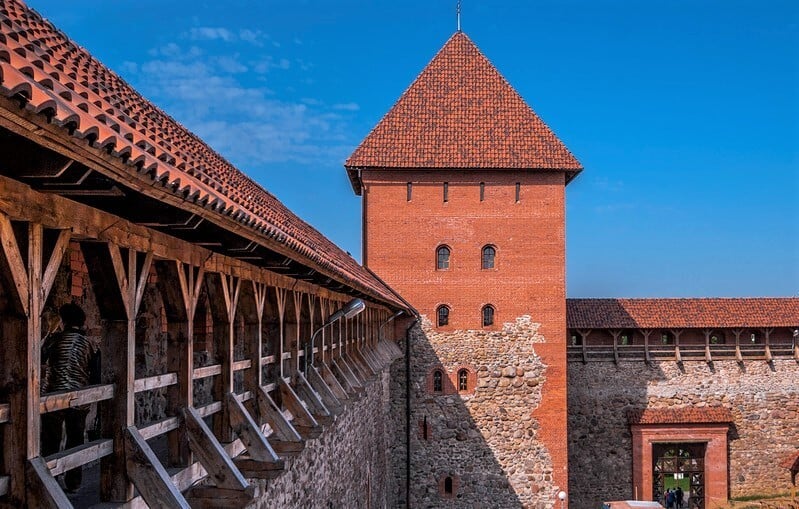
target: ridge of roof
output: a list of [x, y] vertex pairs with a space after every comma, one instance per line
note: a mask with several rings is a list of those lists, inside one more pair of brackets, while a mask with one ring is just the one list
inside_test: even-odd
[[500, 169], [565, 171], [572, 177], [583, 169], [579, 162], [464, 32], [459, 31], [453, 34], [354, 151], [345, 163], [356, 192], [360, 195], [360, 184], [354, 170], [358, 168], [409, 169]]
[[123, 164], [131, 178], [140, 178], [145, 175], [185, 202], [194, 203], [215, 213], [221, 221], [239, 223], [254, 232], [266, 246], [277, 244], [323, 270], [339, 282], [384, 301], [404, 308], [395, 296], [351, 257], [310, 225], [294, 214], [273, 195], [234, 166], [181, 124], [146, 99], [121, 78], [21, 0], [6, 0], [0, 4], [0, 95], [18, 100], [25, 110], [58, 127], [57, 134], [68, 143], [88, 143], [94, 149], [108, 153]]
[[740, 327], [799, 327], [799, 297], [761, 297], [756, 298], [567, 298], [567, 324], [568, 328], [591, 329], [614, 328], [618, 329], [631, 328], [717, 328]]

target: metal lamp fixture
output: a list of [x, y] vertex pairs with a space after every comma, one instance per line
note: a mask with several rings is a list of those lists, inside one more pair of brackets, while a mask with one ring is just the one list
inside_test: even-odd
[[565, 501], [567, 497], [567, 495], [565, 491], [559, 491], [559, 492], [557, 495], [561, 503], [561, 509], [563, 509]]
[[342, 318], [351, 319], [363, 311], [366, 307], [365, 303], [359, 298], [354, 298], [348, 302], [341, 308], [332, 314], [326, 322], [315, 331], [313, 333], [310, 339], [306, 344], [304, 359], [304, 370], [307, 375], [309, 367], [313, 365], [313, 352], [316, 336], [326, 327], [336, 322]]

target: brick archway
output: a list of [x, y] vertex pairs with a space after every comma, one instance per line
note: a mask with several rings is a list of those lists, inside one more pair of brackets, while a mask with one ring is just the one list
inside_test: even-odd
[[635, 498], [641, 500], [653, 500], [654, 460], [653, 453], [658, 444], [671, 443], [704, 444], [704, 507], [714, 507], [727, 503], [728, 487], [728, 433], [730, 424], [733, 420], [729, 410], [722, 408], [679, 408], [677, 409], [649, 409], [632, 411], [628, 416], [632, 436], [633, 480], [632, 492]]

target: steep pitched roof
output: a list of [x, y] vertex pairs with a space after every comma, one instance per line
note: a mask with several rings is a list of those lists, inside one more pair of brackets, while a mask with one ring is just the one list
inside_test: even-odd
[[354, 170], [358, 168], [404, 168], [433, 169], [452, 168], [566, 170], [571, 178], [583, 168], [563, 144], [464, 33], [458, 31], [446, 43], [390, 110], [362, 142], [345, 163], [357, 193], [361, 190]]
[[320, 268], [322, 272], [345, 285], [400, 307], [405, 307], [390, 290], [346, 253], [307, 223], [295, 215], [276, 198], [214, 151], [199, 138], [151, 103], [94, 57], [20, 0], [0, 1], [0, 95], [16, 101], [38, 121], [57, 126], [56, 136], [81, 147], [86, 144], [124, 164], [126, 171], [121, 178], [139, 179], [146, 175], [154, 186], [159, 184], [156, 196], [165, 190], [184, 201], [199, 205], [213, 212], [220, 222], [229, 228], [242, 226], [256, 233], [266, 247], [278, 245], [292, 253], [293, 258]]
[[799, 298], [657, 298], [655, 299], [567, 299], [567, 324], [569, 328], [582, 329], [668, 328], [718, 328], [741, 327], [799, 327]]

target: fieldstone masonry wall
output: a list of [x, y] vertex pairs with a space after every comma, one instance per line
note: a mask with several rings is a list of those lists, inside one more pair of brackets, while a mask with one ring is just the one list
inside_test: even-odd
[[333, 425], [327, 426], [319, 438], [306, 442], [306, 447], [298, 457], [287, 459], [286, 471], [275, 480], [267, 481], [250, 480], [256, 487], [256, 502], [247, 507], [262, 509], [301, 508], [336, 509], [343, 508], [353, 509], [386, 508], [396, 507], [386, 489], [389, 481], [387, 476], [389, 441], [393, 438], [390, 433], [389, 414], [389, 376], [386, 370], [367, 387], [366, 395], [360, 400], [347, 403], [344, 412], [337, 417]]
[[[554, 484], [552, 460], [539, 435], [540, 424], [532, 415], [541, 402], [542, 391], [547, 382], [546, 367], [536, 353], [535, 345], [546, 341], [530, 316], [523, 316], [497, 330], [466, 330], [437, 332], [426, 318], [411, 330], [411, 500], [405, 501], [405, 362], [396, 362], [392, 368], [392, 403], [394, 440], [391, 452], [395, 494], [399, 507], [512, 507], [553, 508], [560, 487]], [[460, 394], [445, 390], [443, 394], [434, 393], [427, 382], [430, 372], [436, 368], [443, 368], [451, 380], [462, 366], [468, 366], [477, 373], [474, 391]], [[452, 477], [454, 492], [451, 496], [443, 491], [445, 477]], [[430, 426], [427, 441], [417, 427], [426, 419]]]
[[799, 448], [799, 363], [791, 359], [779, 359], [770, 364], [763, 361], [746, 361], [743, 365], [733, 361], [716, 361], [710, 366], [703, 362], [685, 362], [681, 367], [673, 362], [660, 362], [648, 367], [642, 362], [624, 362], [617, 365], [611, 362], [570, 363], [568, 367], [569, 485], [571, 509], [594, 509], [602, 499], [632, 499], [632, 469], [631, 434], [626, 419], [626, 410], [633, 408], [701, 407], [722, 406], [731, 410], [734, 420], [729, 435], [729, 484], [731, 497], [788, 492], [790, 488], [790, 474], [778, 466], [780, 460]]

